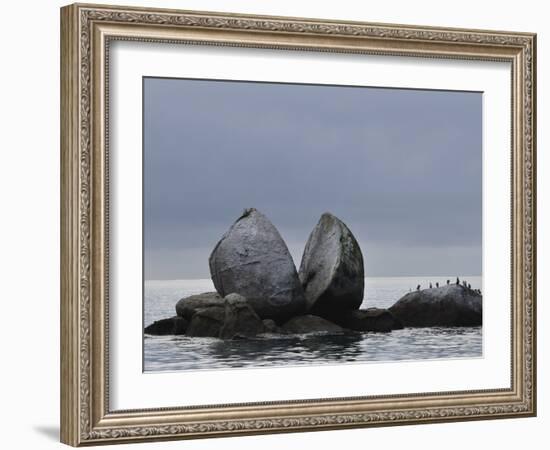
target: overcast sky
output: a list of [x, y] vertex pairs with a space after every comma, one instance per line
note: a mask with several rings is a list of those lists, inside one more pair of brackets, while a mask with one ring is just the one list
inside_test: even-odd
[[298, 267], [306, 239], [323, 212], [329, 211], [345, 222], [358, 240], [364, 255], [366, 276], [481, 275], [482, 205], [482, 93], [221, 81], [144, 78], [144, 266], [146, 279], [209, 278], [208, 256], [218, 240], [245, 208], [254, 206], [271, 220], [284, 238]]

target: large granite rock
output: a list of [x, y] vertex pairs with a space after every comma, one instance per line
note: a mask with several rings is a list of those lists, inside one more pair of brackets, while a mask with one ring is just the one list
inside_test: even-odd
[[173, 317], [159, 320], [154, 322], [145, 328], [144, 331], [146, 334], [153, 335], [182, 335], [186, 332], [188, 325], [188, 321], [184, 318], [177, 316]]
[[364, 265], [361, 250], [354, 236], [345, 224], [330, 213], [324, 213], [310, 235], [305, 248], [301, 263], [299, 274], [306, 300], [308, 312], [331, 319], [336, 313], [348, 310], [358, 309], [363, 301], [364, 289]]
[[221, 304], [216, 304], [206, 307], [196, 309], [195, 313], [193, 314], [186, 334], [193, 337], [213, 337], [223, 339], [233, 339], [243, 337], [252, 337], [265, 332], [265, 327], [261, 320], [248, 303], [246, 298], [234, 293], [228, 295], [223, 299]]
[[403, 325], [391, 312], [386, 309], [376, 308], [369, 308], [364, 310], [352, 310], [346, 311], [334, 317], [336, 323], [343, 327], [351, 330], [364, 332], [368, 331], [379, 332], [388, 332], [397, 329], [402, 329]]
[[321, 317], [313, 315], [304, 315], [295, 317], [283, 324], [282, 329], [284, 331], [291, 334], [323, 333], [335, 334], [342, 333], [346, 330], [341, 327]]
[[446, 326], [478, 326], [482, 324], [482, 296], [471, 289], [460, 285], [452, 284], [436, 288], [421, 290], [408, 293], [389, 308], [390, 312], [406, 326], [411, 327]]
[[198, 310], [213, 307], [224, 307], [224, 299], [216, 292], [207, 292], [183, 298], [178, 301], [175, 306], [177, 315], [190, 320], [192, 317]]
[[262, 319], [270, 318], [280, 323], [295, 315], [303, 313], [306, 306], [301, 285], [291, 256], [286, 245], [277, 230], [267, 218], [255, 209], [251, 208], [244, 211], [242, 215], [231, 227], [218, 243], [209, 258], [211, 276], [218, 293], [223, 296], [233, 293], [237, 293], [247, 298], [250, 305]]

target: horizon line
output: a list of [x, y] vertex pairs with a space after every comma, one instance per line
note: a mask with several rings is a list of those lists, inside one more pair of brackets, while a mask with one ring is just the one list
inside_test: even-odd
[[[470, 277], [483, 277], [483, 274], [471, 274], [467, 275], [461, 274], [457, 274], [453, 275], [394, 275], [372, 276], [368, 276], [364, 277], [365, 279], [370, 278], [426, 278], [430, 277], [437, 278], [447, 278], [451, 279], [457, 277], [461, 278]], [[211, 280], [211, 278], [163, 278], [159, 279], [144, 279], [144, 281], [192, 281]]]

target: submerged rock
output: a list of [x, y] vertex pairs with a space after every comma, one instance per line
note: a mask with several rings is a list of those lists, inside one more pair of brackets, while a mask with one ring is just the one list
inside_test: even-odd
[[343, 333], [345, 330], [341, 327], [321, 317], [313, 315], [305, 315], [301, 316], [295, 317], [283, 324], [282, 329], [288, 333], [295, 334], [320, 333]]
[[153, 335], [180, 335], [185, 334], [188, 326], [188, 321], [184, 318], [177, 316], [173, 317], [159, 320], [154, 322], [145, 328], [144, 331], [146, 334]]
[[304, 250], [299, 273], [307, 304], [308, 312], [329, 318], [342, 311], [358, 309], [363, 301], [364, 289], [364, 266], [362, 252], [354, 236], [345, 224], [330, 213], [324, 213], [310, 235]]
[[190, 320], [192, 317], [198, 310], [213, 307], [223, 307], [224, 301], [222, 297], [216, 292], [207, 292], [183, 298], [178, 301], [175, 308], [178, 316], [183, 317]]
[[223, 296], [233, 293], [237, 293], [245, 297], [256, 313], [263, 319], [270, 318], [280, 323], [295, 315], [303, 313], [306, 305], [301, 285], [291, 256], [286, 245], [277, 230], [267, 218], [255, 209], [245, 209], [243, 214], [231, 227], [218, 243], [209, 258], [211, 276], [218, 293]]
[[461, 285], [451, 284], [440, 287], [416, 291], [408, 293], [399, 300], [389, 309], [392, 314], [402, 322], [404, 326], [415, 327], [442, 326], [478, 326], [482, 324], [482, 296], [477, 292]]
[[347, 311], [336, 316], [334, 321], [343, 327], [351, 330], [364, 332], [368, 331], [379, 332], [388, 332], [397, 329], [402, 329], [403, 325], [389, 310], [378, 308], [370, 308], [363, 310], [355, 310]]

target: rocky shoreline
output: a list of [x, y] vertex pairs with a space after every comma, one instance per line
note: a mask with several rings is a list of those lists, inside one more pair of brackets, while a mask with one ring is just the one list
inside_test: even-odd
[[222, 237], [210, 255], [209, 267], [216, 292], [209, 292], [182, 298], [175, 305], [175, 316], [157, 321], [145, 327], [145, 333], [151, 335], [185, 335], [191, 337], [212, 337], [220, 339], [245, 339], [263, 336], [298, 334], [336, 334], [374, 332], [388, 332], [406, 327], [461, 326], [479, 326], [482, 322], [482, 296], [480, 291], [470, 288], [467, 283], [455, 283], [409, 292], [388, 309], [374, 308], [360, 309], [364, 294], [364, 259], [358, 243], [350, 230], [341, 220], [329, 213], [324, 213], [310, 235], [306, 244], [299, 271], [297, 271], [287, 246], [274, 225], [261, 213], [253, 208], [245, 211]]

